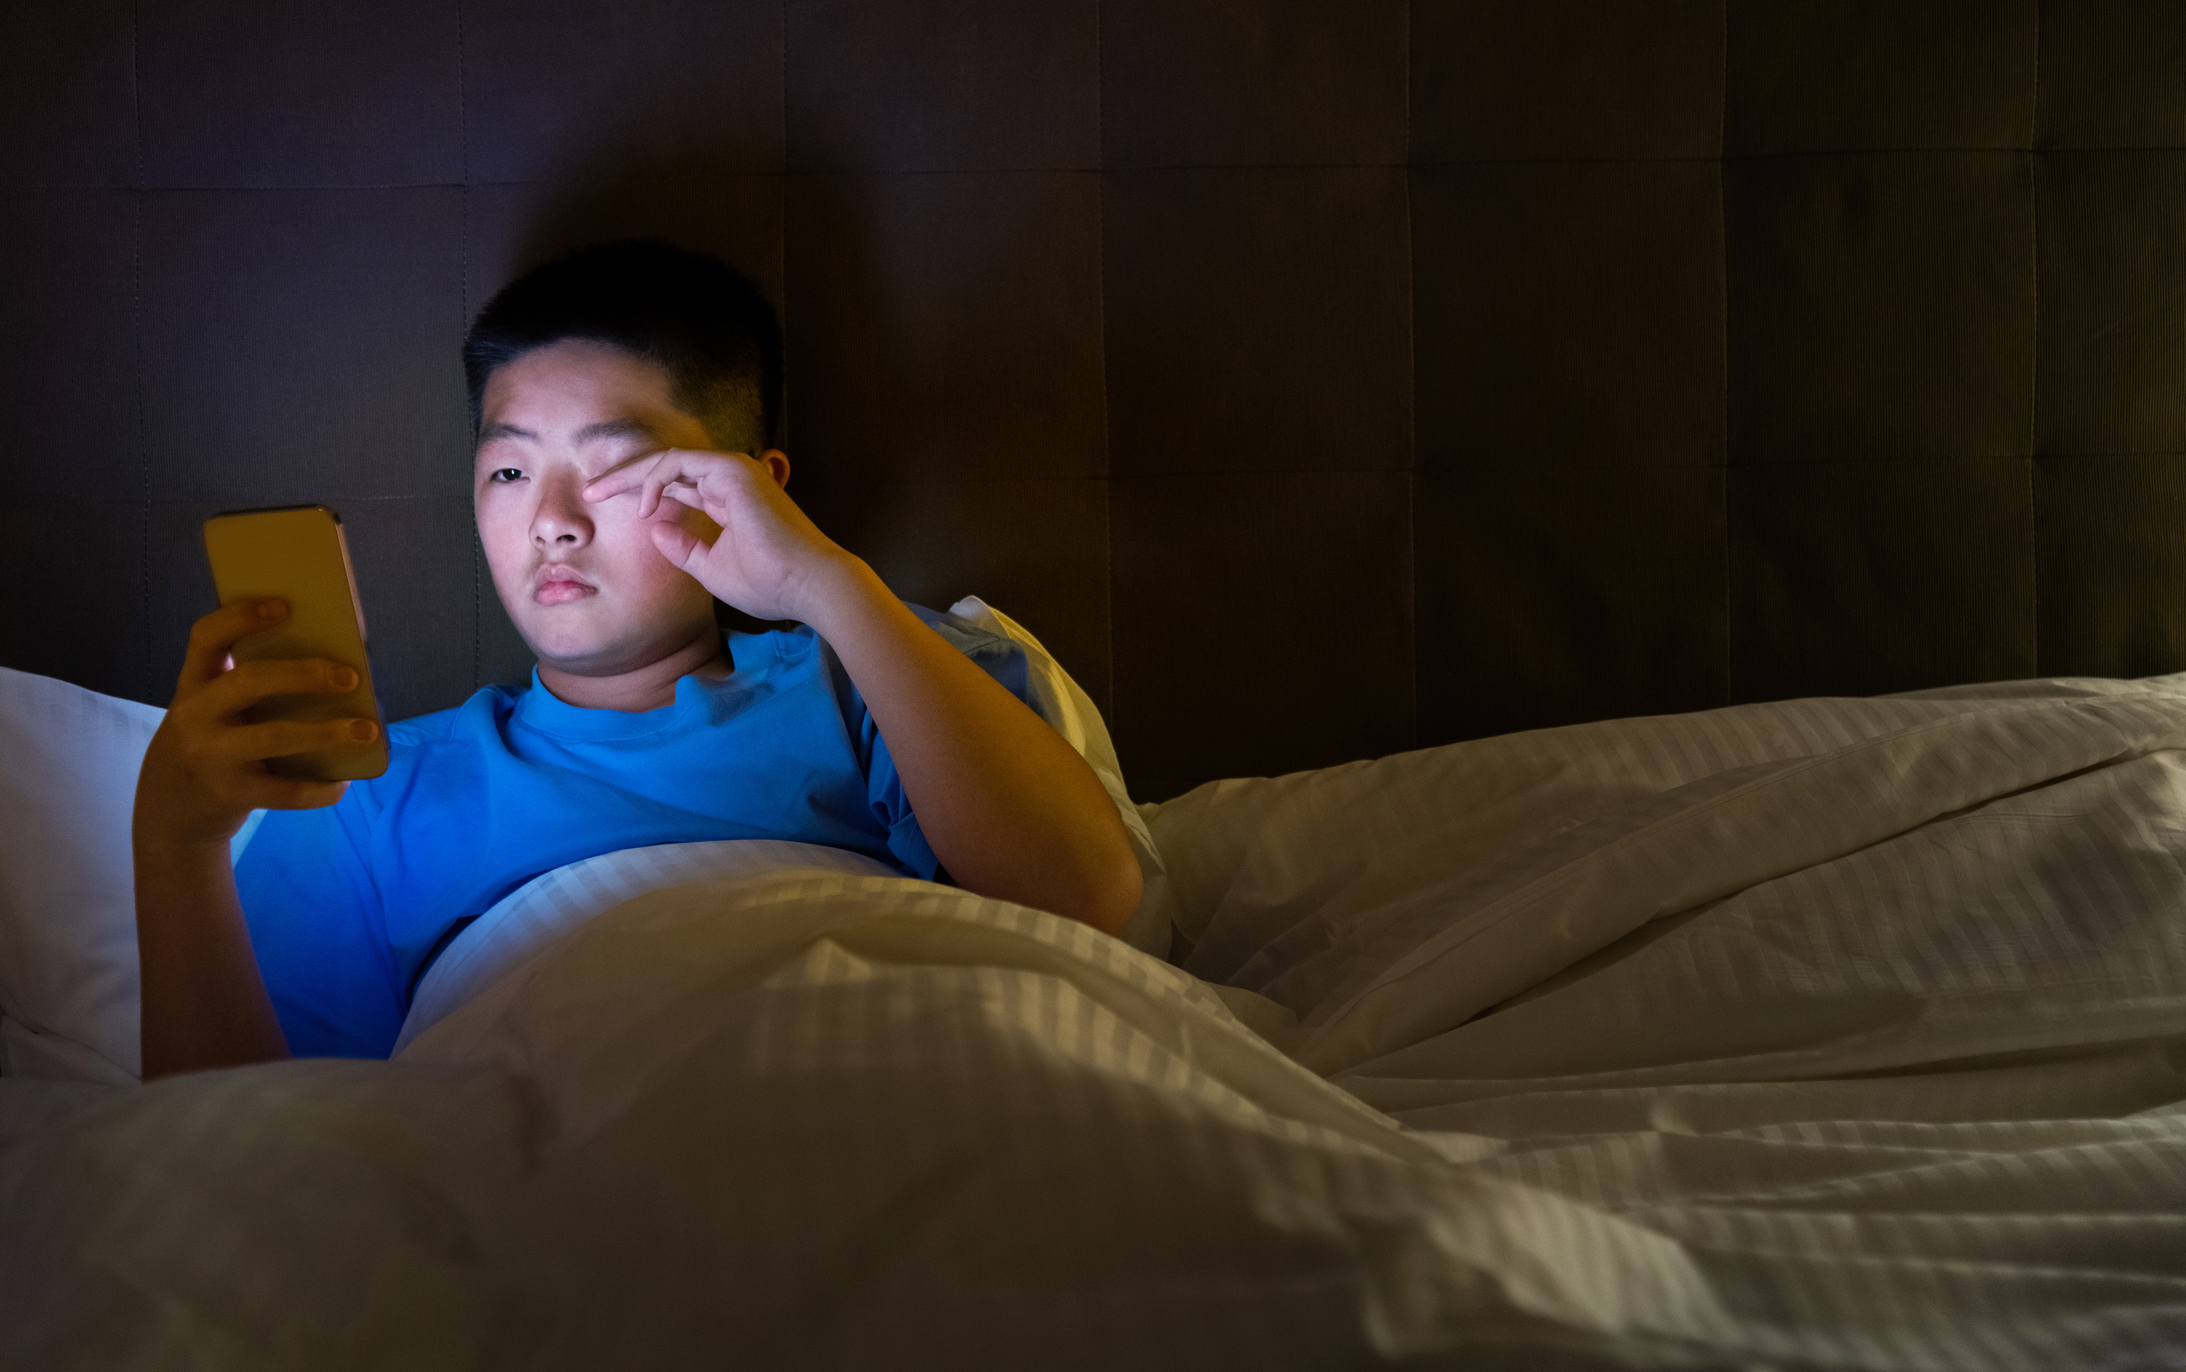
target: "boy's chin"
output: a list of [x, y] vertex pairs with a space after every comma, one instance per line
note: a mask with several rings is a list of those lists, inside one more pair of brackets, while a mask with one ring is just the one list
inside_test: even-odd
[[647, 635], [630, 633], [630, 625], [595, 625], [563, 622], [544, 625], [519, 625], [520, 633], [541, 665], [575, 677], [608, 677], [642, 669], [670, 656], [688, 643], [688, 636], [669, 633]]
[[609, 626], [566, 622], [518, 625], [529, 648], [542, 665], [575, 675], [602, 676], [633, 669], [645, 655], [643, 641], [623, 632], [617, 633]]

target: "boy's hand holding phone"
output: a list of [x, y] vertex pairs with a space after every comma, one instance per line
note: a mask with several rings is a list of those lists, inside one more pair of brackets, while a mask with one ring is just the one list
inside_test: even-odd
[[140, 979], [142, 1073], [147, 1079], [175, 1072], [272, 1060], [288, 1056], [284, 1036], [254, 955], [227, 845], [254, 809], [317, 809], [339, 800], [350, 778], [380, 775], [387, 767], [352, 574], [338, 516], [322, 506], [219, 514], [205, 525], [206, 550], [222, 606], [194, 624], [172, 705], [148, 747], [139, 774], [132, 832]]
[[375, 720], [354, 718], [315, 722], [276, 719], [253, 724], [246, 717], [251, 708], [272, 695], [340, 695], [358, 685], [353, 668], [322, 658], [253, 661], [232, 665], [231, 650], [245, 636], [278, 626], [288, 617], [288, 607], [278, 598], [238, 601], [202, 617], [194, 625], [172, 706], [149, 745], [139, 777], [134, 819], [137, 843], [187, 849], [226, 843], [254, 809], [308, 809], [333, 804], [348, 784], [284, 777], [267, 771], [266, 759], [371, 741], [379, 731]]

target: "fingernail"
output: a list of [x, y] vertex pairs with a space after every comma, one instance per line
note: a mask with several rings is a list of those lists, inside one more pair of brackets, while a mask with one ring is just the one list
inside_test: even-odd
[[378, 728], [373, 720], [359, 719], [351, 722], [349, 734], [352, 739], [358, 742], [368, 742], [374, 737]]
[[354, 670], [346, 667], [339, 667], [333, 673], [333, 682], [337, 688], [345, 690], [353, 688], [357, 682], [357, 675]]
[[268, 600], [261, 603], [259, 607], [259, 614], [261, 618], [268, 620], [278, 619], [286, 613], [286, 607], [284, 603], [278, 600]]

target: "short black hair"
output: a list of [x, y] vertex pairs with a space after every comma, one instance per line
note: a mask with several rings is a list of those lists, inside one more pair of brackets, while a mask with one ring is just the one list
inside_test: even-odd
[[485, 305], [472, 325], [463, 350], [473, 432], [479, 428], [485, 384], [497, 368], [537, 348], [568, 339], [614, 345], [662, 366], [670, 374], [674, 402], [702, 423], [715, 443], [737, 452], [773, 446], [777, 429], [782, 373], [782, 334], [774, 307], [746, 276], [719, 259], [656, 239], [606, 241], [581, 247], [531, 270], [504, 287]]

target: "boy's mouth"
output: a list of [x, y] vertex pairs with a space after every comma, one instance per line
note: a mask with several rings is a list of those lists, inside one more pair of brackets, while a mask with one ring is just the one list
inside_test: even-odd
[[549, 564], [535, 575], [534, 601], [543, 605], [556, 605], [570, 602], [597, 594], [597, 588], [582, 579], [570, 568]]

